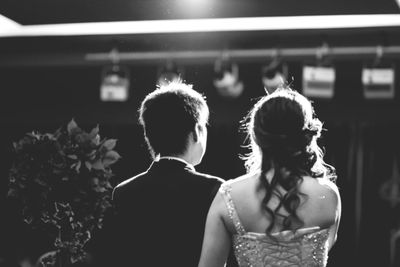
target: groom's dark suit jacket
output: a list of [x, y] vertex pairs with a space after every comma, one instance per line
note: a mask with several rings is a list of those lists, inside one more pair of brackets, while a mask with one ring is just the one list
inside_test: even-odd
[[223, 180], [216, 177], [196, 172], [193, 167], [180, 161], [172, 159], [163, 159], [153, 162], [147, 171], [119, 184], [113, 191], [113, 200], [116, 206], [117, 219], [114, 225], [118, 239], [112, 246], [117, 246], [118, 255], [114, 259], [114, 266], [182, 266], [186, 267], [197, 266], [200, 256], [206, 219], [209, 208], [216, 193]]

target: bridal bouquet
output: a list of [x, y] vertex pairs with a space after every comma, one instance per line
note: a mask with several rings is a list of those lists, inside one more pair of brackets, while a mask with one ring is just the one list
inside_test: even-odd
[[104, 215], [106, 211], [111, 205], [111, 187], [110, 180], [113, 175], [111, 167], [121, 156], [114, 150], [116, 139], [100, 139], [98, 126], [88, 132], [84, 131], [72, 120], [66, 127], [62, 127], [53, 133], [40, 133], [36, 132], [28, 133], [20, 140], [14, 143], [15, 158], [9, 173], [9, 187], [8, 196], [16, 199], [21, 207], [21, 215], [26, 223], [49, 234], [54, 242], [54, 253], [48, 253], [40, 259], [43, 266], [53, 266], [58, 262], [73, 263], [84, 260], [85, 256], [84, 246], [90, 238], [91, 232], [96, 228], [101, 228]]

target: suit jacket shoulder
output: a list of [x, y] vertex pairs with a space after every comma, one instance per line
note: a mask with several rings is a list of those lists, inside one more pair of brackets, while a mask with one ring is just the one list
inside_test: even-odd
[[207, 184], [212, 188], [211, 190], [211, 194], [212, 198], [215, 196], [219, 188], [223, 182], [226, 182], [222, 178], [215, 176], [207, 174], [194, 171], [193, 174], [194, 176], [198, 177], [200, 182]]
[[207, 179], [209, 179], [210, 182], [213, 182], [221, 184], [221, 183], [225, 182], [225, 180], [219, 177], [208, 174], [203, 173], [195, 171], [194, 173], [197, 175], [198, 175]]
[[146, 177], [147, 171], [146, 171], [119, 183], [118, 185], [114, 187], [112, 194], [112, 199], [114, 202], [118, 201], [119, 196], [123, 194], [124, 194], [124, 192], [128, 191], [130, 187], [134, 187], [137, 184], [141, 183], [142, 181], [145, 182], [144, 180]]

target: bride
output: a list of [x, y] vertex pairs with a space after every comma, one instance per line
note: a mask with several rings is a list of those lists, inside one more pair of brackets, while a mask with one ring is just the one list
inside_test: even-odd
[[226, 182], [222, 185], [211, 206], [208, 214], [199, 267], [224, 266], [231, 246], [232, 246], [239, 266], [326, 266], [329, 251], [336, 240], [341, 212], [341, 204], [339, 192], [334, 182], [336, 178], [334, 168], [323, 161], [323, 154], [316, 142], [321, 133], [322, 124], [315, 116], [312, 105], [304, 96], [289, 88], [282, 88], [260, 99], [250, 113], [250, 119], [246, 126], [250, 139], [251, 151], [246, 160], [246, 165], [249, 171], [246, 175]]

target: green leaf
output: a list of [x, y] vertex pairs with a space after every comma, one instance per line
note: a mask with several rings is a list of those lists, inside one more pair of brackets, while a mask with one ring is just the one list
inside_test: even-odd
[[87, 141], [91, 141], [91, 139], [88, 133], [84, 132], [78, 132], [76, 129], [75, 131], [76, 133], [75, 137], [75, 141], [80, 144], [78, 145], [84, 145], [82, 144], [89, 142]]
[[55, 136], [54, 135], [50, 133], [46, 133], [45, 135], [44, 133], [44, 137], [46, 137], [50, 140], [55, 140]]
[[86, 161], [85, 160], [85, 165], [88, 170], [90, 171], [92, 168], [92, 164], [90, 162]]
[[78, 174], [81, 167], [81, 161], [77, 161], [77, 162], [71, 165], [71, 167], [72, 169], [73, 167]]
[[35, 139], [38, 139], [39, 141], [40, 135], [34, 132], [32, 132], [30, 133], [25, 134], [29, 137], [31, 137]]
[[87, 157], [91, 157], [96, 154], [97, 150], [93, 149], [89, 152], [87, 153], [86, 154]]
[[107, 147], [107, 150], [112, 150], [116, 145], [117, 140], [115, 139], [110, 139], [106, 140], [103, 144], [103, 145], [106, 149]]
[[91, 130], [90, 134], [89, 134], [92, 139], [96, 137], [98, 135], [99, 131], [99, 125], [96, 126], [96, 127]]
[[93, 138], [91, 139], [93, 140], [91, 140], [94, 145], [97, 146], [100, 144], [100, 137], [101, 136], [97, 135]]
[[92, 150], [92, 151], [86, 154], [86, 157], [91, 160], [94, 160], [96, 157], [97, 150]]
[[116, 152], [117, 151], [111, 150], [106, 153], [103, 159], [103, 163], [105, 167], [107, 167], [114, 163], [122, 157]]
[[31, 224], [33, 221], [33, 217], [31, 216], [25, 216], [24, 218], [24, 222], [27, 224]]
[[92, 168], [96, 170], [104, 170], [104, 166], [101, 160], [97, 160], [96, 162], [92, 163]]
[[78, 159], [77, 155], [71, 154], [66, 156], [68, 157], [68, 158], [76, 160]]
[[8, 197], [14, 197], [18, 196], [18, 194], [16, 190], [11, 188], [11, 190], [10, 188], [7, 194]]
[[103, 193], [107, 191], [105, 188], [98, 186], [97, 186], [93, 188], [94, 191], [98, 193]]
[[58, 128], [54, 133], [53, 135], [57, 138], [62, 134], [62, 128]]
[[43, 180], [39, 178], [37, 178], [33, 180], [38, 184], [42, 186], [47, 186], [47, 183]]
[[71, 134], [72, 133], [74, 129], [78, 128], [78, 126], [74, 120], [73, 118], [68, 124], [67, 127], [68, 134], [69, 133]]
[[93, 177], [91, 180], [91, 184], [94, 185], [98, 185], [99, 183], [99, 179], [97, 177]]
[[105, 185], [106, 188], [110, 189], [114, 188], [113, 187], [110, 182], [106, 182]]

